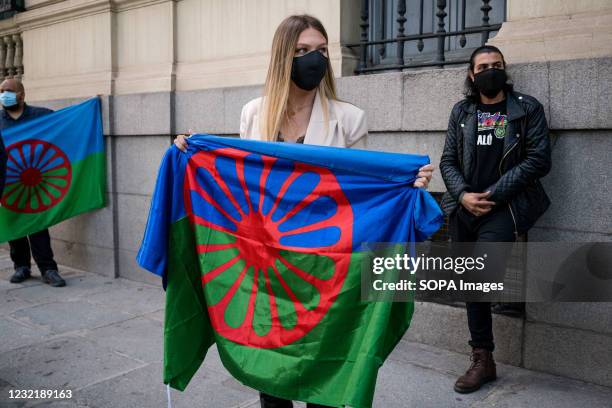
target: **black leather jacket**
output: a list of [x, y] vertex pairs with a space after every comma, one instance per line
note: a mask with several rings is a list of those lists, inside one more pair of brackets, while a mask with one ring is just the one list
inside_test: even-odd
[[[489, 199], [500, 205], [508, 205], [515, 224], [516, 235], [525, 233], [547, 209], [550, 202], [539, 180], [549, 172], [551, 167], [551, 153], [547, 122], [542, 105], [534, 97], [510, 91], [507, 96], [507, 114], [508, 126], [504, 143], [503, 155], [498, 167], [501, 178], [487, 189], [492, 193]], [[440, 164], [440, 170], [447, 189], [442, 201], [442, 207], [449, 216], [457, 209], [462, 192], [473, 192], [466, 180], [470, 180], [475, 166], [475, 144], [477, 129], [476, 104], [464, 98], [454, 106], [450, 117], [445, 145]]]
[[4, 144], [3, 143], [2, 137], [0, 135], [0, 198], [2, 197], [4, 185], [5, 185], [6, 173], [6, 169], [7, 155]]

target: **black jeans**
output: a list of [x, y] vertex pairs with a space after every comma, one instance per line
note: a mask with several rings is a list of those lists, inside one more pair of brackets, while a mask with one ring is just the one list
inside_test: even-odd
[[9, 242], [11, 258], [14, 264], [15, 268], [22, 267], [31, 268], [31, 254], [34, 259], [42, 275], [49, 270], [57, 270], [57, 265], [53, 258], [53, 254], [51, 246], [49, 231], [46, 229], [39, 232]]
[[[481, 242], [515, 242], [515, 228], [513, 219], [508, 206], [504, 205], [503, 207], [493, 209], [490, 213], [479, 217], [474, 216], [462, 207], [458, 208], [456, 212], [451, 216], [449, 222], [451, 238], [453, 242], [472, 242], [476, 243]], [[492, 351], [494, 350], [494, 341], [493, 336], [491, 306], [490, 302], [466, 302], [468, 324], [471, 336], [469, 343], [473, 348], [482, 348]], [[489, 257], [489, 261], [494, 260], [495, 265], [499, 268], [499, 273], [504, 271], [510, 252], [507, 247], [499, 248], [499, 252]]]
[[[266, 394], [260, 393], [261, 408], [292, 408], [293, 406], [292, 401], [279, 398]], [[307, 403], [307, 408], [331, 408], [326, 406], [312, 403]]]

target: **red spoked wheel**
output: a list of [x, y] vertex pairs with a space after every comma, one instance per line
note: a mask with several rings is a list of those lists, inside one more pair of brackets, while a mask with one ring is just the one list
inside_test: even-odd
[[7, 153], [8, 157], [5, 190], [2, 200], [2, 205], [15, 212], [24, 213], [36, 213], [48, 210], [60, 202], [68, 192], [72, 179], [72, 169], [67, 155], [52, 143], [40, 140], [29, 139], [7, 146]]
[[[345, 280], [351, 259], [353, 214], [352, 209], [334, 174], [325, 168], [299, 163], [283, 166], [281, 159], [256, 155], [229, 148], [194, 154], [190, 159], [186, 171], [184, 193], [186, 211], [194, 225], [202, 275], [202, 284], [213, 329], [220, 335], [234, 342], [253, 347], [268, 348], [279, 347], [295, 342], [313, 329], [324, 317], [335, 300]], [[259, 171], [252, 165], [260, 164]]]

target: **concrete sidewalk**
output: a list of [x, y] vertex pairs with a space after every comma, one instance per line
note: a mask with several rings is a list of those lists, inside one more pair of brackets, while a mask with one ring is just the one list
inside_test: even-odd
[[[12, 272], [8, 252], [0, 250], [0, 407], [134, 407], [143, 408], [166, 407], [166, 389], [161, 380], [164, 293], [161, 288], [123, 279], [111, 279], [65, 267], [60, 269], [67, 282], [67, 288], [53, 288], [41, 283], [38, 275], [22, 284], [11, 284], [8, 280]], [[402, 341], [379, 372], [374, 408], [436, 407], [555, 407], [612, 407], [612, 389], [504, 365], [498, 365], [499, 381], [473, 394], [459, 395], [452, 390], [453, 382], [466, 368], [469, 359], [464, 355], [416, 343]], [[222, 366], [215, 349], [212, 349], [185, 393], [172, 391], [173, 407], [206, 408], [258, 407], [258, 394], [232, 378]], [[72, 399], [50, 401], [9, 399], [9, 390], [34, 389], [72, 390]]]

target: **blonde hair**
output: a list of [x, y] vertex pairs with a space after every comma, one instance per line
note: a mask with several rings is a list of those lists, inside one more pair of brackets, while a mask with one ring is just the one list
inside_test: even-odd
[[[288, 102], [291, 79], [292, 64], [299, 36], [305, 29], [312, 28], [320, 32], [328, 42], [328, 36], [325, 29], [320, 21], [314, 17], [307, 15], [292, 15], [283, 20], [274, 34], [268, 71], [264, 87], [264, 93], [261, 120], [259, 126], [263, 140], [275, 140], [283, 121], [288, 118]], [[326, 124], [329, 116], [329, 99], [337, 100], [335, 82], [331, 64], [328, 57], [326, 74], [318, 87], [318, 92], [321, 98]]]

